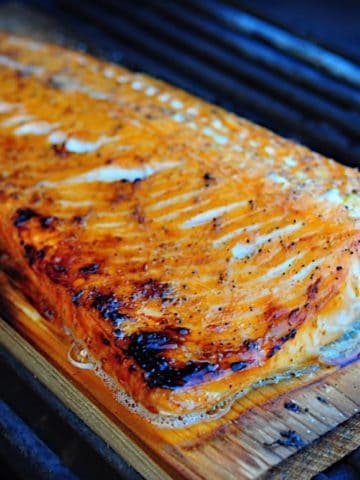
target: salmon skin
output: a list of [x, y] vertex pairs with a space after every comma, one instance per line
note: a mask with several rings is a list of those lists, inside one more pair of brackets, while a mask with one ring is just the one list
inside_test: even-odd
[[3, 266], [41, 313], [50, 329], [64, 329], [82, 344], [101, 369], [138, 406], [159, 419], [210, 413], [253, 386], [319, 362], [320, 348], [338, 339], [359, 315], [360, 172], [338, 164], [225, 111], [155, 79], [95, 59], [89, 56], [6, 34], [0, 34], [0, 237]]

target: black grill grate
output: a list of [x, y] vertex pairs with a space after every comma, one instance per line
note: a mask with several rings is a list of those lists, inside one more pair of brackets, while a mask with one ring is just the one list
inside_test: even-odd
[[[17, 478], [28, 480], [97, 480], [101, 477], [105, 480], [142, 480], [140, 476], [128, 465], [101, 439], [74, 414], [13, 357], [0, 346], [0, 479]], [[2, 460], [11, 470], [11, 475], [3, 475]]]
[[228, 2], [184, 0], [180, 2], [164, 2], [160, 0], [144, 0], [132, 3], [124, 0], [100, 0], [92, 2], [73, 2], [69, 0], [61, 0], [57, 3], [64, 11], [73, 13], [75, 19], [85, 20], [107, 34], [114, 41], [123, 54], [122, 63], [161, 77], [290, 137], [295, 138], [312, 147], [347, 164], [360, 165], [360, 66], [354, 62], [245, 12], [238, 7], [230, 6]]

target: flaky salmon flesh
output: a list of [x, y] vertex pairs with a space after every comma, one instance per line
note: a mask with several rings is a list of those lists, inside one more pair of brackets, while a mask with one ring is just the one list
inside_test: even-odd
[[360, 172], [334, 162], [158, 80], [95, 59], [87, 55], [6, 34], [0, 34], [0, 236], [3, 267], [42, 314], [46, 324], [55, 331], [63, 329], [77, 340], [101, 369], [138, 406], [156, 416], [174, 417], [206, 413], [261, 381], [318, 363], [321, 348], [339, 338], [359, 316], [360, 240]]

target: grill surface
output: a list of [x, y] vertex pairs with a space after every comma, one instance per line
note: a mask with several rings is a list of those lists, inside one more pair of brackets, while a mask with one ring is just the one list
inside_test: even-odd
[[353, 60], [312, 42], [232, 5], [243, 2], [222, 2], [211, 0], [184, 0], [180, 2], [164, 2], [160, 0], [140, 0], [136, 3], [123, 0], [99, 0], [92, 2], [73, 2], [69, 0], [58, 0], [57, 5], [60, 11], [72, 12], [72, 25], [78, 32], [90, 24], [96, 27], [98, 33], [105, 32], [106, 38], [115, 43], [105, 55], [113, 57], [114, 52], [119, 53], [121, 62], [133, 68], [142, 70], [169, 81], [288, 136], [296, 139], [319, 151], [350, 165], [360, 165], [360, 66]]
[[[357, 12], [345, 10], [358, 2], [349, 0], [312, 2], [308, 1], [288, 2], [262, 0], [248, 1], [183, 0], [178, 2], [165, 2], [161, 0], [97, 0], [89, 2], [31, 0], [26, 3], [39, 8], [51, 20], [49, 25], [35, 14], [20, 22], [7, 22], [8, 27], [22, 32], [25, 25], [29, 34], [90, 51], [99, 56], [157, 76], [299, 141], [348, 165], [360, 165], [360, 49], [348, 39], [360, 40], [359, 30], [360, 8]], [[51, 479], [139, 478], [125, 463], [5, 351], [0, 351], [1, 388], [0, 393], [0, 454], [22, 478]], [[318, 476], [318, 480], [358, 478], [359, 453], [355, 453], [347, 461]], [[334, 19], [341, 14], [342, 27], [336, 26], [338, 32], [345, 32], [344, 37], [332, 36], [334, 23], [318, 15], [326, 7], [331, 8], [330, 13]], [[0, 478], [9, 478], [10, 472], [0, 465]]]
[[0, 478], [4, 480], [10, 478], [16, 480], [15, 474], [2, 475], [1, 460], [23, 480], [96, 480], [100, 478], [107, 480], [121, 479], [126, 480], [141, 480], [140, 476], [130, 467], [77, 417], [62, 404], [59, 400], [16, 360], [0, 347]]

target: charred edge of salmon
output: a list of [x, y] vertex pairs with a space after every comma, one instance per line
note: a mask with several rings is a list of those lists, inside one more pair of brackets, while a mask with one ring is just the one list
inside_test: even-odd
[[21, 228], [25, 227], [30, 220], [34, 218], [38, 218], [41, 228], [47, 229], [54, 225], [59, 219], [55, 216], [43, 216], [34, 210], [30, 208], [21, 208], [17, 209], [13, 219], [13, 223], [16, 228]]
[[[306, 320], [312, 303], [317, 297], [320, 278], [308, 287], [308, 301], [303, 307], [288, 311], [279, 306], [271, 309], [265, 314], [274, 325], [286, 316], [289, 328], [285, 334], [272, 340], [261, 338], [244, 340], [236, 353], [240, 360], [229, 363], [223, 359], [215, 362], [205, 361], [191, 361], [181, 364], [170, 358], [172, 349], [180, 347], [186, 336], [191, 333], [189, 329], [181, 327], [137, 332], [131, 335], [125, 335], [120, 325], [131, 317], [127, 311], [132, 302], [140, 298], [159, 299], [164, 302], [171, 301], [172, 291], [170, 285], [160, 282], [156, 279], [152, 278], [134, 282], [134, 291], [129, 299], [119, 298], [112, 291], [102, 292], [96, 289], [82, 289], [69, 292], [73, 304], [77, 307], [92, 308], [105, 322], [111, 322], [113, 339], [103, 338], [102, 343], [107, 346], [113, 345], [116, 350], [114, 357], [120, 363], [126, 358], [133, 362], [129, 369], [142, 368], [143, 379], [148, 388], [161, 388], [173, 390], [193, 386], [219, 378], [226, 371], [238, 372], [259, 365], [255, 353], [261, 349], [267, 349], [266, 357], [271, 358], [280, 350], [284, 343], [296, 336], [297, 328]], [[46, 246], [39, 250], [21, 240], [25, 256], [30, 266], [41, 271], [54, 283], [61, 284], [69, 291], [69, 285], [66, 277], [70, 274], [69, 267], [62, 263], [47, 261], [45, 257], [48, 249]], [[38, 213], [28, 209], [19, 209], [16, 217], [17, 227], [22, 230], [25, 223], [33, 219], [41, 221], [43, 217]], [[82, 266], [75, 274], [79, 276], [86, 276], [98, 273], [100, 267], [96, 262]], [[252, 351], [255, 358], [248, 358]], [[49, 314], [44, 316], [49, 319]]]

